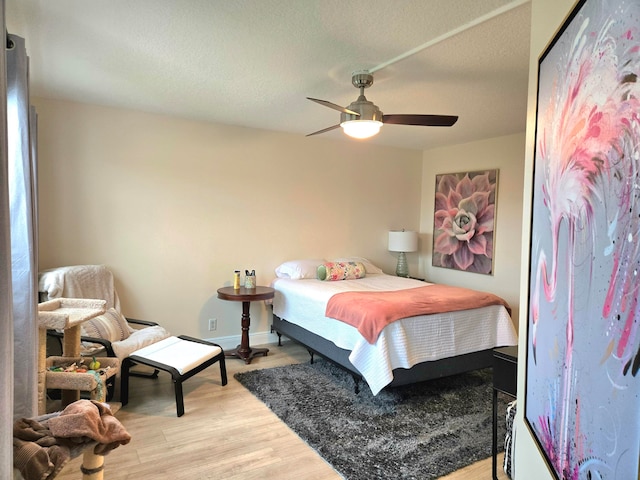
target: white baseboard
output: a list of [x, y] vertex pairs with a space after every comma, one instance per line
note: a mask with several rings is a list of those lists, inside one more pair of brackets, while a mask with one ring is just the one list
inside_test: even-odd
[[[277, 334], [268, 332], [259, 332], [253, 333], [250, 333], [250, 346], [256, 345], [254, 346], [269, 344], [277, 344], [278, 340]], [[229, 350], [237, 347], [241, 341], [241, 335], [235, 335], [233, 336], [206, 338], [205, 340], [218, 344], [225, 350]], [[283, 342], [285, 339], [283, 336]]]

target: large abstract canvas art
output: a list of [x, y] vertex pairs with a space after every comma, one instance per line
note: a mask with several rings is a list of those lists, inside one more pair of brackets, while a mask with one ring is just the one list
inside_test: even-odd
[[638, 479], [640, 448], [640, 308], [639, 304], [640, 272], [640, 0], [584, 0], [579, 2], [540, 59], [534, 165], [525, 405], [525, 420], [556, 479]]
[[475, 273], [493, 274], [493, 247], [495, 220], [495, 208], [498, 170], [467, 172], [436, 175], [432, 265]]

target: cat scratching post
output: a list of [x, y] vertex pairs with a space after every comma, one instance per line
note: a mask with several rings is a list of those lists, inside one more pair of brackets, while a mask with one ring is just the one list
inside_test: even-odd
[[[104, 313], [106, 304], [104, 300], [60, 298], [38, 304], [39, 347], [38, 364], [38, 412], [40, 416], [46, 413], [46, 387], [53, 388], [53, 385], [47, 385], [47, 378], [46, 333], [47, 329], [64, 330], [63, 351], [63, 357], [71, 360], [80, 357], [80, 332], [82, 323]], [[62, 395], [62, 408], [79, 399], [81, 390], [94, 389], [97, 381], [93, 375], [59, 372], [54, 375], [64, 377]], [[117, 365], [110, 374], [115, 374], [118, 369]], [[60, 380], [54, 385], [60, 389]], [[86, 387], [88, 381], [93, 388]]]
[[[105, 312], [106, 301], [102, 300], [60, 298], [38, 304], [38, 332], [39, 338], [38, 361], [38, 415], [46, 415], [46, 388], [62, 388], [62, 409], [80, 399], [80, 391], [91, 391], [93, 396], [99, 382], [106, 388], [106, 379], [119, 371], [119, 359], [101, 357], [100, 362], [109, 367], [106, 373], [99, 374], [56, 372], [48, 371], [47, 367], [65, 362], [80, 362], [81, 324]], [[104, 456], [94, 453], [95, 442], [82, 451], [83, 459], [81, 470], [83, 480], [104, 480]], [[46, 329], [63, 330], [63, 357], [46, 357]], [[22, 478], [15, 468], [13, 478]]]
[[87, 448], [83, 454], [83, 462], [81, 468], [83, 476], [83, 480], [103, 480], [104, 476], [104, 456], [95, 454], [92, 448]]

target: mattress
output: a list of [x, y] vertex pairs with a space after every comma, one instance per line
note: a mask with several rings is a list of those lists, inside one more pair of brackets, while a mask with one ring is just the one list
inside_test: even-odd
[[502, 306], [494, 305], [476, 309], [412, 317], [399, 320], [385, 327], [375, 344], [368, 343], [355, 327], [325, 316], [326, 303], [333, 294], [348, 291], [389, 291], [426, 286], [430, 283], [383, 274], [372, 274], [360, 279], [328, 282], [311, 279], [297, 280], [278, 278], [271, 284], [276, 291], [273, 301], [274, 314], [330, 341], [340, 348], [352, 351], [349, 359], [362, 375], [375, 395], [393, 380], [393, 368], [409, 368], [421, 362], [432, 361], [496, 347], [517, 345], [517, 337], [513, 323], [506, 309]]

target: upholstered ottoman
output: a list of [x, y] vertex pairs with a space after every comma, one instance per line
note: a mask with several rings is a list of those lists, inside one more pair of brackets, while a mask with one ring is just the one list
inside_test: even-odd
[[174, 384], [178, 418], [184, 414], [184, 404], [182, 382], [195, 375], [214, 363], [219, 362], [221, 374], [221, 382], [223, 386], [227, 384], [227, 378], [224, 351], [220, 346], [207, 341], [186, 336], [172, 336], [143, 348], [135, 351], [123, 360], [121, 367], [121, 401], [123, 406], [128, 403], [129, 379], [129, 368], [136, 364], [141, 364], [170, 373]]

